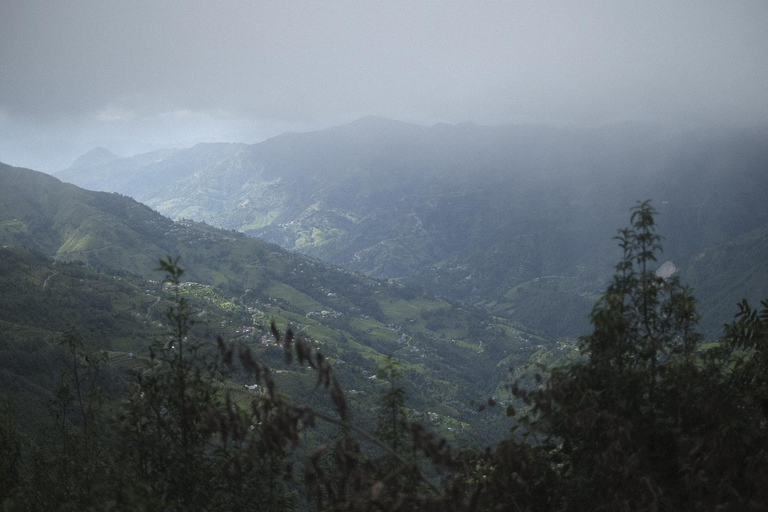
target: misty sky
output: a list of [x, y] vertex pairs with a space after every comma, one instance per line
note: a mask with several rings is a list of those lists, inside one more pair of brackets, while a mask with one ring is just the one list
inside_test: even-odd
[[683, 124], [768, 124], [768, 1], [527, 1], [232, 1], [69, 1], [0, 0], [0, 161], [53, 172], [67, 166], [75, 157], [99, 144], [124, 155], [167, 145], [190, 145], [200, 141], [257, 141], [288, 130], [306, 130], [347, 122], [366, 115], [378, 115], [422, 124], [468, 122], [487, 124], [532, 122], [562, 125], [592, 125], [628, 120], [646, 120]]

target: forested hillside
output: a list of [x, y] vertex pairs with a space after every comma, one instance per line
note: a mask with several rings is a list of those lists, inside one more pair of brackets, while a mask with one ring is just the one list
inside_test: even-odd
[[684, 271], [688, 261], [707, 248], [752, 231], [767, 223], [768, 161], [765, 130], [671, 130], [655, 125], [634, 123], [589, 129], [557, 129], [538, 126], [414, 125], [377, 118], [365, 118], [351, 124], [315, 132], [285, 134], [255, 145], [198, 145], [193, 148], [141, 155], [83, 169], [72, 168], [59, 174], [62, 179], [90, 189], [116, 191], [134, 197], [174, 219], [189, 218], [252, 235], [356, 271], [416, 284], [434, 293], [486, 308], [492, 314], [525, 323], [551, 336], [578, 336], [588, 329], [585, 317], [610, 275], [611, 264], [619, 254], [609, 242], [626, 207], [639, 198], [652, 197], [659, 211], [659, 223], [667, 239], [665, 256]]
[[[477, 442], [486, 442], [504, 433], [497, 414], [478, 415], [472, 402], [492, 396], [504, 396], [510, 368], [520, 371], [535, 359], [560, 354], [559, 346], [520, 325], [444, 299], [438, 299], [416, 289], [349, 273], [234, 232], [188, 221], [175, 223], [129, 198], [115, 194], [88, 192], [38, 172], [2, 166], [0, 173], [0, 243], [21, 260], [5, 269], [8, 282], [3, 299], [8, 311], [23, 312], [22, 317], [0, 317], [15, 326], [3, 333], [15, 347], [37, 328], [46, 331], [37, 337], [51, 343], [71, 322], [87, 341], [115, 351], [145, 353], [148, 342], [160, 329], [156, 318], [167, 295], [161, 288], [156, 270], [160, 257], [179, 256], [189, 285], [211, 340], [215, 334], [231, 335], [259, 347], [259, 351], [269, 350], [268, 326], [272, 318], [283, 328], [289, 324], [324, 350], [326, 356], [339, 363], [339, 374], [346, 387], [374, 399], [381, 386], [375, 375], [390, 354], [403, 363], [403, 384], [419, 414], [433, 413], [434, 421], [448, 436], [458, 436], [470, 426]], [[79, 269], [90, 281], [82, 285], [58, 267], [67, 262], [85, 263], [90, 268], [65, 266], [61, 269]], [[55, 321], [33, 313], [36, 307], [55, 312]], [[13, 247], [25, 247], [38, 252], [25, 256]]]
[[[57, 263], [40, 254], [18, 247], [1, 248], [2, 315], [3, 387], [15, 394], [0, 410], [0, 499], [5, 510], [77, 509], [82, 510], [408, 510], [475, 511], [508, 510], [762, 510], [768, 481], [765, 396], [768, 385], [764, 344], [768, 338], [768, 301], [756, 310], [744, 300], [718, 342], [706, 342], [697, 330], [696, 300], [677, 277], [661, 278], [654, 272], [662, 246], [650, 202], [633, 207], [629, 227], [619, 231], [618, 242], [623, 251], [613, 278], [590, 314], [593, 331], [579, 341], [580, 357], [536, 369], [510, 385], [511, 403], [489, 398], [475, 410], [505, 411], [508, 438], [484, 450], [447, 438], [456, 429], [473, 438], [487, 425], [446, 420], [433, 410], [421, 415], [412, 405], [420, 399], [407, 374], [414, 366], [407, 356], [380, 361], [376, 383], [350, 375], [354, 341], [318, 343], [300, 323], [282, 330], [276, 322], [248, 331], [244, 299], [226, 300], [209, 286], [184, 281], [185, 271], [171, 257], [158, 262], [163, 275], [154, 283], [128, 273], [108, 275], [76, 263]], [[424, 319], [438, 329], [456, 329], [461, 318], [459, 311]], [[431, 387], [429, 395], [451, 405], [450, 392]], [[452, 361], [435, 374], [456, 381]], [[55, 332], [64, 317], [83, 326]], [[207, 336], [208, 328], [225, 332], [214, 341]], [[274, 319], [292, 316], [277, 308]], [[7, 173], [31, 173], [25, 170], [2, 169]], [[477, 378], [480, 369], [463, 367]], [[34, 414], [35, 401], [47, 403]], [[421, 296], [420, 307], [435, 299]]]
[[[0, 431], [2, 501], [9, 510], [48, 510], [62, 504], [78, 509], [240, 510], [255, 506], [264, 510], [551, 510], [556, 509], [703, 510], [711, 505], [758, 510], [768, 473], [763, 352], [768, 312], [750, 307], [767, 293], [765, 205], [760, 201], [762, 152], [748, 140], [686, 175], [647, 171], [662, 201], [638, 203], [613, 241], [596, 242], [621, 195], [644, 191], [619, 176], [594, 172], [597, 182], [568, 181], [562, 172], [517, 175], [519, 188], [507, 193], [510, 175], [502, 170], [455, 178], [467, 192], [456, 193], [429, 172], [393, 177], [387, 193], [360, 194], [359, 175], [326, 170], [329, 188], [305, 188], [305, 196], [281, 192], [284, 205], [300, 204], [345, 182], [339, 205], [349, 198], [365, 216], [344, 213], [349, 231], [330, 231], [339, 240], [370, 236], [374, 247], [386, 246], [380, 228], [397, 240], [391, 254], [416, 261], [398, 280], [366, 277], [233, 231], [188, 219], [172, 220], [122, 194], [88, 191], [34, 171], [0, 165], [0, 391], [6, 396]], [[166, 162], [170, 187], [184, 184], [176, 179], [199, 161], [221, 172], [220, 152], [238, 155], [226, 165], [233, 176], [246, 171], [245, 157], [256, 147], [221, 145], [146, 157], [145, 174], [128, 174], [137, 186]], [[381, 145], [393, 128], [412, 137], [426, 130], [367, 119], [377, 130], [356, 132], [362, 144]], [[741, 175], [753, 184], [729, 183], [724, 165], [738, 160]], [[107, 162], [80, 169], [97, 176], [105, 166], [131, 162], [101, 155]], [[414, 189], [440, 192], [402, 196], [396, 185], [404, 179]], [[332, 129], [313, 151], [339, 143]], [[600, 267], [609, 259], [620, 260], [611, 279]], [[676, 273], [655, 274], [669, 257]], [[586, 201], [594, 193], [609, 200], [603, 204]], [[724, 203], [713, 202], [712, 190], [719, 189]], [[292, 141], [283, 151], [299, 159]], [[325, 198], [309, 210], [324, 212]], [[282, 186], [283, 176], [263, 190]], [[656, 229], [673, 232], [664, 241]], [[444, 258], [425, 264], [424, 255]]]
[[768, 0], [679, 2], [441, 1], [4, 1], [0, 4], [0, 512], [768, 512]]
[[758, 303], [768, 296], [768, 223], [758, 229], [718, 245], [707, 248], [692, 257], [682, 272], [682, 278], [693, 287], [700, 300], [699, 310], [702, 315], [702, 328], [707, 332], [719, 332], [724, 324], [731, 321], [732, 312], [723, 306], [747, 299], [752, 303]]

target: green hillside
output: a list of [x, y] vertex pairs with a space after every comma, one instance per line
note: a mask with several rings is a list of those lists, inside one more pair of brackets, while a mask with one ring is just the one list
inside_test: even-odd
[[[199, 145], [189, 149], [159, 152], [118, 160], [84, 170], [72, 169], [58, 174], [62, 179], [90, 189], [116, 191], [134, 197], [174, 219], [189, 218], [255, 236], [348, 269], [383, 278], [395, 278], [452, 299], [486, 308], [491, 314], [527, 324], [551, 336], [576, 336], [587, 332], [586, 315], [611, 274], [618, 252], [610, 241], [628, 206], [641, 198], [654, 198], [660, 229], [667, 238], [665, 257], [679, 265], [706, 248], [746, 233], [768, 222], [765, 131], [669, 131], [657, 125], [620, 124], [588, 129], [559, 129], [536, 126], [416, 125], [369, 117], [350, 124], [314, 132], [285, 134], [255, 145]], [[541, 304], [551, 304], [552, 314], [540, 315]]]
[[[0, 167], [0, 243], [10, 255], [31, 254], [15, 261], [11, 255], [3, 268], [15, 293], [2, 295], [7, 311], [22, 311], [27, 315], [15, 319], [4, 312], [0, 319], [18, 329], [43, 329], [47, 334], [41, 339], [50, 343], [71, 322], [84, 331], [87, 339], [113, 351], [142, 353], [163, 328], [152, 315], [162, 313], [164, 299], [155, 269], [159, 257], [177, 254], [186, 270], [184, 293], [194, 300], [208, 331], [246, 342], [279, 368], [281, 352], [263, 332], [272, 318], [281, 326], [291, 325], [336, 363], [343, 385], [361, 395], [360, 407], [374, 407], [381, 386], [375, 376], [389, 354], [403, 363], [405, 387], [412, 409], [436, 413], [445, 425], [471, 425], [481, 440], [505, 429], [499, 415], [477, 414], [471, 402], [502, 394], [511, 368], [521, 372], [532, 356], [556, 347], [522, 326], [478, 310], [433, 297], [415, 289], [346, 272], [231, 231], [224, 231], [190, 221], [173, 222], [129, 198], [117, 194], [89, 192], [33, 171], [4, 166]], [[56, 315], [45, 324], [32, 312], [39, 307]], [[58, 304], [57, 292], [72, 302], [66, 309], [52, 305], [37, 296]], [[285, 371], [287, 390], [299, 390], [298, 382], [291, 385], [292, 373]], [[43, 254], [23, 253], [13, 247], [27, 247]], [[23, 342], [24, 333], [13, 337], [13, 343]], [[75, 270], [87, 277], [70, 277]], [[82, 262], [88, 267], [65, 263]]]
[[682, 274], [683, 279], [692, 285], [700, 302], [699, 312], [702, 316], [701, 327], [709, 333], [721, 332], [723, 324], [733, 321], [734, 308], [732, 305], [746, 298], [751, 304], [757, 304], [768, 296], [768, 223], [758, 229], [729, 241], [706, 249], [693, 257], [684, 268]]
[[[175, 262], [159, 262], [172, 275], [153, 279], [122, 270], [95, 269], [52, 247], [49, 255], [18, 245], [0, 246], [0, 382], [0, 435], [6, 508], [25, 510], [65, 503], [104, 507], [140, 503], [157, 510], [174, 501], [187, 511], [198, 501], [237, 511], [254, 503], [282, 503], [285, 510], [309, 510], [315, 477], [328, 491], [317, 503], [363, 504], [379, 501], [396, 510], [404, 499], [467, 511], [501, 508], [518, 501], [534, 511], [568, 503], [580, 510], [597, 503], [610, 510], [638, 498], [677, 510], [697, 496], [696, 510], [721, 502], [743, 508], [760, 496], [766, 476], [764, 343], [768, 326], [768, 313], [742, 305], [742, 315], [715, 344], [696, 334], [695, 301], [679, 280], [659, 277], [652, 270], [659, 255], [652, 208], [647, 201], [633, 208], [632, 223], [621, 241], [628, 249], [607, 292], [599, 298], [593, 317], [594, 332], [573, 344], [548, 342], [513, 322], [395, 283], [358, 276], [233, 233], [189, 222], [173, 223], [151, 212], [141, 221], [171, 227], [160, 242], [184, 249], [199, 262], [196, 280], [182, 280]], [[86, 192], [28, 170], [0, 168], [0, 184], [14, 183], [16, 205], [42, 197], [29, 187], [43, 180], [49, 215], [72, 211], [68, 225], [77, 230], [83, 209], [135, 237], [112, 243], [129, 261], [144, 236], [120, 212], [135, 201], [120, 196]], [[761, 293], [766, 227], [702, 253], [687, 268], [688, 278], [729, 293]], [[32, 241], [36, 223], [51, 223], [31, 205], [2, 224], [25, 228], [3, 231], [0, 244], [26, 233]], [[260, 280], [261, 289], [244, 288], [237, 275]], [[544, 290], [557, 294], [556, 280], [536, 280]], [[326, 360], [334, 367], [330, 390], [316, 384], [331, 375]], [[705, 324], [720, 313], [704, 304]], [[68, 239], [50, 228], [48, 243]], [[526, 297], [525, 287], [518, 287], [510, 301]], [[354, 485], [352, 499], [336, 489]], [[302, 340], [291, 345], [287, 325]], [[507, 390], [502, 384], [527, 372]], [[103, 349], [103, 361], [90, 347]], [[394, 354], [394, 370], [385, 354]]]

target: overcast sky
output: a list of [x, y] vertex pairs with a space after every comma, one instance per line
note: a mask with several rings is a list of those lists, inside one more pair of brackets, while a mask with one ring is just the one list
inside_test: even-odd
[[396, 1], [160, 1], [0, 0], [0, 161], [52, 171], [65, 167], [79, 154], [99, 144], [123, 155], [166, 145], [190, 145], [201, 140], [255, 142], [287, 130], [306, 130], [346, 122], [371, 114], [424, 124], [466, 122], [489, 124], [532, 122], [565, 125], [590, 125], [637, 119], [686, 124], [768, 124], [768, 1], [652, 0], [640, 1]]

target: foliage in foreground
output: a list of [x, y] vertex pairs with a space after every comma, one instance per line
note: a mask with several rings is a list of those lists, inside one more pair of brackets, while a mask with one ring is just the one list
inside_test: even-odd
[[[518, 474], [524, 485], [501, 494], [492, 493], [494, 505], [506, 499], [520, 501], [518, 489], [537, 484], [534, 496], [547, 496], [542, 506], [551, 510], [762, 510], [768, 507], [765, 490], [768, 483], [768, 370], [766, 354], [768, 339], [768, 302], [758, 312], [743, 301], [734, 322], [726, 327], [724, 337], [714, 346], [705, 349], [695, 329], [697, 318], [692, 293], [674, 278], [663, 280], [652, 272], [661, 241], [654, 231], [654, 211], [647, 201], [633, 208], [631, 227], [619, 232], [618, 241], [624, 253], [613, 281], [590, 314], [594, 332], [580, 341], [584, 360], [552, 371], [536, 390], [515, 390], [531, 408], [521, 420], [531, 438], [539, 440], [530, 449], [537, 452], [537, 469], [544, 458], [546, 471]], [[496, 478], [510, 475], [497, 466]], [[509, 441], [517, 450], [522, 445]]]
[[[652, 272], [661, 241], [654, 228], [654, 211], [647, 201], [633, 208], [630, 226], [617, 236], [623, 254], [612, 283], [590, 313], [594, 332], [580, 341], [581, 360], [536, 376], [535, 388], [512, 387], [519, 401], [511, 437], [491, 450], [456, 449], [417, 423], [408, 424], [403, 393], [394, 385], [384, 395], [376, 438], [352, 423], [346, 396], [323, 355], [290, 329], [281, 333], [273, 324], [272, 333], [283, 348], [286, 362], [309, 368], [317, 375], [317, 386], [326, 389], [332, 405], [329, 410], [296, 405], [278, 392], [270, 369], [243, 347], [220, 341], [215, 355], [189, 338], [190, 308], [180, 293], [167, 315], [175, 334], [154, 347], [151, 368], [137, 375], [132, 391], [111, 416], [97, 384], [98, 358], [78, 344], [75, 332], [64, 338], [73, 362], [53, 403], [56, 420], [44, 446], [26, 447], [8, 412], [0, 423], [0, 497], [6, 510], [288, 510], [299, 507], [320, 510], [431, 510], [450, 511], [501, 510], [766, 510], [768, 482], [768, 302], [757, 311], [745, 302], [717, 345], [705, 346], [697, 333], [695, 303], [690, 291], [673, 278], [664, 280]], [[245, 407], [224, 390], [223, 369], [246, 371], [265, 392], [253, 395]], [[305, 441], [320, 422], [338, 427], [337, 438], [314, 447]], [[161, 264], [176, 291], [183, 271], [170, 259]], [[386, 370], [393, 380], [398, 368], [391, 363]]]

